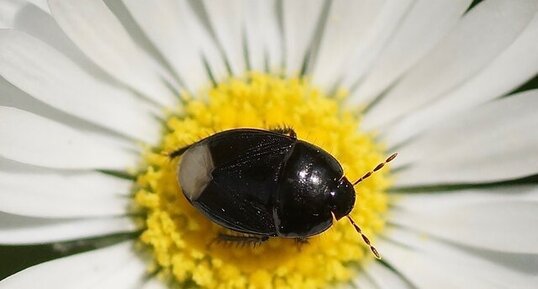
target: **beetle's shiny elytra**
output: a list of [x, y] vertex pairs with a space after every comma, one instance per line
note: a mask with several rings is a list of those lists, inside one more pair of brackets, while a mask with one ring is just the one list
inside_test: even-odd
[[343, 169], [337, 160], [324, 150], [312, 144], [298, 139], [292, 129], [269, 130], [251, 129], [232, 129], [215, 134], [170, 154], [171, 158], [182, 155], [178, 170], [178, 181], [187, 200], [210, 220], [229, 230], [245, 234], [245, 237], [220, 234], [223, 239], [230, 241], [264, 241], [271, 237], [293, 238], [303, 240], [327, 230], [333, 222], [347, 216], [377, 257], [377, 252], [349, 216], [355, 202], [355, 192], [353, 186], [393, 159], [395, 154], [353, 184], [344, 175]]

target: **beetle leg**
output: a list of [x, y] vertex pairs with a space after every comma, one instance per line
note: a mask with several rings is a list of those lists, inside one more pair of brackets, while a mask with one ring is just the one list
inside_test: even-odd
[[217, 236], [210, 244], [211, 245], [214, 243], [230, 244], [234, 244], [240, 247], [249, 245], [250, 246], [255, 247], [268, 240], [269, 238], [268, 236], [260, 235], [234, 235], [222, 233], [219, 233]]
[[298, 138], [297, 137], [297, 135], [295, 131], [291, 127], [287, 126], [283, 126], [281, 127], [277, 127], [268, 129], [271, 131], [289, 136], [294, 139]]
[[308, 238], [304, 237], [299, 237], [294, 239], [295, 241], [299, 246], [309, 244], [309, 242]]
[[304, 237], [299, 237], [294, 239], [298, 250], [301, 251], [301, 250], [305, 245], [309, 244], [309, 242], [308, 238]]

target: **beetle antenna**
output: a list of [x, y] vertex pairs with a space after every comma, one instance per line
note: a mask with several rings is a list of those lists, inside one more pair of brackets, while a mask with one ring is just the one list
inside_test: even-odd
[[366, 235], [363, 234], [361, 229], [360, 228], [348, 214], [347, 216], [346, 216], [354, 227], [356, 231], [360, 234], [363, 240], [369, 247], [372, 252], [377, 259], [381, 259], [381, 258], [376, 248], [372, 245], [371, 244], [370, 240], [368, 239]]
[[399, 153], [393, 153], [392, 155], [388, 157], [385, 161], [379, 164], [372, 170], [368, 172], [352, 184], [354, 186], [371, 176], [373, 173], [378, 171], [382, 168], [388, 163], [395, 159], [398, 154]]

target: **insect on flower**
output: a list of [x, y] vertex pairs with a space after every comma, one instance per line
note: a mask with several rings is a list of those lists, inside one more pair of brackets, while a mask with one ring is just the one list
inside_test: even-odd
[[249, 129], [243, 128], [220, 132], [171, 153], [171, 159], [182, 155], [177, 174], [178, 181], [187, 200], [210, 220], [242, 235], [219, 234], [217, 239], [230, 242], [261, 243], [273, 237], [293, 238], [301, 242], [330, 228], [334, 221], [346, 216], [376, 257], [380, 258], [379, 254], [349, 215], [355, 204], [355, 191], [353, 187], [379, 170], [387, 163], [393, 160], [397, 154], [393, 154], [359, 179], [352, 183], [346, 178], [339, 162], [326, 151], [310, 143], [298, 139], [293, 129], [289, 128], [271, 130]]

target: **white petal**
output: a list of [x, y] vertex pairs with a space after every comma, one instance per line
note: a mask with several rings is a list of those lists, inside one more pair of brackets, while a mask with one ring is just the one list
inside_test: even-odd
[[538, 135], [535, 131], [538, 126], [538, 115], [535, 110], [538, 105], [538, 90], [534, 90], [498, 100], [480, 107], [469, 113], [453, 115], [453, 121], [438, 127], [417, 140], [400, 149], [400, 158], [397, 163], [399, 166], [411, 163], [411, 166], [398, 173], [396, 183], [400, 186], [421, 185], [445, 183], [468, 183], [487, 182], [505, 180], [527, 176], [538, 172]]
[[38, 7], [45, 12], [50, 14], [50, 10], [48, 5], [47, 0], [27, 0], [32, 3]]
[[356, 289], [356, 286], [354, 284], [350, 283], [338, 283], [340, 284], [336, 284], [330, 288], [339, 289]]
[[19, 216], [3, 213], [0, 212], [0, 244], [21, 245], [49, 243], [63, 241], [75, 240], [92, 237], [128, 232], [132, 232], [138, 230], [131, 217], [127, 217], [79, 219], [49, 219]]
[[[192, 10], [184, 5], [182, 7], [180, 2], [172, 0], [155, 1], [131, 0], [124, 0], [125, 5], [146, 34], [163, 54], [167, 61], [169, 61], [176, 72], [184, 81], [186, 86], [194, 93], [204, 86], [207, 86], [210, 82], [208, 75], [204, 66], [200, 44], [196, 42], [196, 38], [192, 36], [193, 31], [189, 27], [187, 21], [195, 21]], [[198, 30], [197, 33], [206, 33], [202, 30]]]
[[[207, 30], [204, 24], [200, 23], [198, 17], [195, 17], [190, 5], [186, 0], [177, 0], [180, 5], [180, 10], [187, 12], [182, 15], [185, 20], [185, 23], [188, 24], [187, 30], [191, 33], [190, 35], [194, 38], [199, 47], [203, 52], [204, 60], [209, 68], [214, 79], [218, 82], [225, 80], [229, 77], [229, 72], [224, 61], [223, 56], [213, 38]], [[198, 3], [201, 7], [201, 2], [194, 2], [190, 1], [191, 4]]]
[[22, 0], [5, 0], [0, 2], [0, 29], [8, 28], [12, 28], [16, 21], [17, 15], [28, 6], [34, 6], [30, 1]]
[[367, 128], [374, 128], [391, 122], [423, 106], [462, 84], [469, 78], [476, 75], [502, 53], [512, 45], [517, 38], [526, 28], [536, 13], [538, 2], [531, 0], [514, 1], [506, 0], [489, 0], [479, 4], [465, 15], [457, 26], [406, 75], [365, 116], [363, 125]]
[[[21, 7], [12, 16], [12, 22], [8, 27], [36, 38], [44, 42], [56, 50], [64, 56], [74, 63], [87, 74], [91, 76], [92, 81], [102, 82], [106, 83], [108, 88], [114, 88], [117, 92], [119, 89], [115, 88], [118, 84], [116, 80], [107, 75], [104, 71], [91, 61], [65, 34], [50, 14], [40, 9], [33, 5], [28, 4]], [[22, 97], [13, 95], [12, 90], [5, 96], [5, 79], [0, 77], [0, 105], [6, 105], [5, 99], [8, 98], [8, 102], [13, 102], [18, 104], [7, 104], [13, 106], [45, 116], [50, 118], [55, 110], [44, 104], [40, 101], [27, 101], [28, 95], [24, 92]], [[71, 119], [64, 121], [72, 126], [79, 126], [82, 122], [87, 130], [88, 127], [87, 122], [73, 118], [69, 118]], [[123, 146], [134, 146], [130, 143], [125, 144], [126, 139], [115, 136], [114, 141], [123, 142]], [[121, 88], [120, 93], [139, 98], [130, 91]], [[53, 115], [66, 120], [65, 114], [58, 112]], [[106, 139], [112, 140], [110, 131]], [[105, 84], [96, 84], [101, 88]], [[103, 137], [96, 133], [94, 137]], [[19, 106], [21, 102], [27, 106]], [[149, 106], [144, 101], [143, 106]], [[155, 111], [154, 113], [161, 113], [161, 111]], [[155, 121], [150, 118], [150, 123]], [[0, 19], [4, 16], [0, 14]], [[99, 128], [93, 124], [94, 128]], [[92, 112], [85, 111], [87, 114]], [[150, 107], [155, 110], [154, 106]], [[20, 0], [12, 0], [16, 2]]]
[[245, 13], [244, 9], [245, 3], [241, 0], [215, 1], [207, 0], [203, 2], [208, 14], [209, 21], [217, 38], [223, 49], [232, 71], [236, 75], [242, 75], [246, 70], [244, 46], [244, 38], [245, 28], [244, 24]]
[[[94, 171], [72, 171], [49, 169], [26, 165], [7, 160], [0, 158], [0, 175], [5, 176], [0, 178], [0, 187], [5, 188], [16, 188], [17, 191], [38, 191], [45, 194], [56, 192], [62, 192], [71, 196], [117, 196], [124, 197], [130, 195], [133, 184], [131, 180], [125, 179]], [[34, 180], [29, 183], [28, 180]], [[6, 191], [2, 188], [1, 191]]]
[[0, 2], [0, 28], [12, 28], [16, 17], [19, 12], [27, 7], [32, 6], [38, 8], [49, 15], [50, 12], [48, 8], [47, 0], [4, 0]]
[[111, 274], [105, 278], [95, 283], [93, 288], [127, 289], [141, 288], [142, 285], [145, 281], [145, 275], [147, 272], [147, 264], [145, 264], [140, 256], [132, 256], [129, 261], [113, 274]]
[[[416, 288], [425, 289], [433, 288], [442, 289], [467, 288], [481, 288], [472, 276], [463, 275], [456, 270], [448, 270], [447, 264], [442, 263], [438, 263], [429, 259], [430, 256], [419, 254], [413, 250], [386, 242], [378, 242], [378, 248], [383, 255], [384, 260], [394, 267], [399, 272], [412, 282]], [[467, 283], [465, 278], [468, 278]]]
[[[118, 82], [109, 76], [82, 53], [64, 33], [49, 13], [33, 5], [24, 5], [18, 10], [14, 12], [12, 23], [7, 27], [28, 34], [44, 42], [68, 58], [80, 68], [100, 82], [104, 82], [116, 86]], [[0, 105], [5, 106], [12, 106], [50, 118], [77, 128], [86, 130], [94, 138], [98, 138], [106, 142], [135, 150], [140, 149], [134, 146], [132, 140], [110, 132], [109, 130], [75, 117], [71, 117], [63, 112], [59, 111], [23, 92], [18, 88], [7, 82], [4, 78], [0, 77]], [[47, 5], [46, 0], [44, 0], [44, 4]], [[20, 1], [26, 3], [25, 0]], [[13, 0], [16, 2], [20, 0]], [[128, 93], [133, 96], [131, 92]]]
[[264, 71], [267, 62], [269, 72], [276, 72], [282, 67], [282, 37], [279, 30], [276, 13], [277, 9], [276, 0], [246, 0], [245, 3], [247, 11], [245, 14], [245, 21], [246, 39], [248, 50], [248, 57], [251, 70]]
[[506, 187], [500, 186], [488, 189], [476, 190], [466, 190], [442, 193], [438, 192], [416, 193], [407, 194], [403, 193], [395, 195], [393, 204], [395, 207], [404, 209], [410, 211], [417, 211], [425, 214], [453, 207], [463, 206], [471, 204], [476, 205], [493, 202], [501, 203], [506, 202], [530, 202], [528, 203], [538, 202], [538, 188], [533, 185], [519, 185], [517, 186], [508, 186]]
[[288, 76], [298, 75], [301, 69], [311, 43], [313, 39], [318, 22], [321, 16], [322, 9], [325, 1], [321, 0], [298, 0], [294, 1], [282, 1], [283, 17], [284, 45], [285, 65]]
[[[10, 24], [5, 27], [26, 33], [46, 43], [57, 50], [77, 64], [82, 69], [83, 69], [95, 77], [107, 82], [112, 83], [117, 82], [111, 78], [89, 59], [84, 54], [65, 34], [54, 19], [48, 10], [48, 4], [43, 0], [47, 6], [47, 10], [41, 9], [33, 5], [25, 5], [21, 7], [10, 16], [12, 19]], [[20, 2], [28, 2], [23, 0]], [[16, 2], [20, 0], [13, 0]]]
[[314, 64], [312, 71], [313, 83], [326, 89], [330, 89], [341, 75], [342, 69], [353, 55], [359, 44], [363, 41], [369, 30], [373, 25], [383, 6], [384, 1], [371, 0], [337, 0], [332, 2], [320, 45]]
[[8, 0], [0, 2], [0, 29], [10, 28], [13, 26], [14, 20], [19, 10], [23, 9], [27, 5], [31, 5], [27, 1], [17, 0], [13, 0], [7, 1]]
[[161, 280], [157, 279], [157, 277], [153, 277], [148, 280], [142, 285], [141, 289], [168, 289], [169, 287]]
[[116, 170], [124, 170], [135, 165], [137, 156], [121, 149], [105, 145], [80, 132], [74, 130], [66, 126], [25, 111], [7, 107], [0, 107], [0, 133], [2, 140], [0, 144], [0, 156], [16, 161], [45, 167], [79, 169], [98, 168]]
[[[536, 212], [538, 208], [538, 188], [509, 188], [499, 189], [490, 194], [482, 194], [478, 191], [469, 191], [453, 195], [449, 192], [444, 194], [440, 193], [430, 196], [416, 195], [405, 195], [394, 204], [400, 208], [394, 210], [389, 216], [391, 222], [454, 242], [481, 248], [506, 252], [538, 254], [538, 233], [535, 229], [538, 219]], [[505, 194], [510, 196], [501, 196]]]
[[153, 116], [151, 116], [149, 106], [122, 91], [97, 80], [80, 69], [70, 60], [42, 42], [23, 33], [10, 30], [0, 30], [0, 74], [8, 81], [39, 100], [67, 113], [137, 139], [152, 143], [158, 139], [159, 125]]
[[379, 247], [385, 259], [419, 288], [531, 288], [538, 279], [533, 273], [521, 272], [516, 268], [512, 268], [475, 256], [472, 250], [466, 250], [440, 242], [428, 237], [400, 229], [394, 228], [387, 232], [389, 238], [402, 246], [387, 242], [380, 242]]
[[378, 262], [371, 262], [365, 266], [364, 265], [365, 274], [367, 274], [380, 289], [411, 289], [410, 285], [400, 276], [394, 272]]
[[[197, 1], [191, 2], [193, 1], [188, 2], [185, 0], [176, 0], [182, 13], [182, 17], [186, 26], [185, 30], [189, 32], [191, 37], [193, 38], [199, 49], [203, 51], [203, 56], [209, 70], [210, 69], [213, 77], [217, 82], [222, 81], [228, 78], [229, 74], [223, 59], [222, 54], [210, 33], [195, 14], [193, 10], [197, 11], [197, 9], [203, 9], [202, 3]], [[193, 4], [195, 8], [192, 8]], [[198, 6], [194, 4], [199, 4]]]
[[162, 105], [172, 105], [177, 102], [170, 90], [165, 86], [164, 73], [132, 40], [118, 20], [103, 2], [99, 0], [93, 1], [76, 0], [72, 1], [50, 0], [49, 5], [55, 19], [72, 41], [93, 61], [112, 76], [136, 89], [147, 97]]
[[355, 288], [366, 289], [376, 289], [380, 287], [378, 287], [372, 283], [372, 281], [368, 278], [370, 277], [362, 272], [359, 271], [355, 273], [357, 274], [355, 275], [359, 275], [351, 281], [355, 286]]
[[345, 71], [341, 85], [348, 88], [354, 86], [369, 70], [399, 25], [404, 16], [408, 13], [412, 6], [415, 0], [403, 0], [399, 1], [386, 1], [375, 21], [361, 42], [358, 48], [354, 49], [353, 53], [346, 63]]
[[399, 144], [424, 131], [435, 126], [454, 115], [471, 108], [476, 105], [506, 94], [538, 73], [538, 26], [538, 16], [535, 16], [525, 30], [511, 46], [485, 68], [475, 77], [467, 81], [457, 89], [444, 96], [440, 100], [420, 111], [410, 114], [387, 129], [383, 134], [385, 141], [391, 145]]
[[99, 216], [125, 215], [132, 201], [126, 196], [130, 191], [132, 182], [96, 172], [90, 171], [70, 172], [40, 168], [13, 163], [0, 159], [0, 211], [24, 216], [69, 218]]
[[[109, 278], [118, 272], [125, 269], [125, 265], [137, 258], [133, 250], [133, 246], [132, 242], [124, 242], [117, 245], [95, 250], [58, 259], [34, 266], [13, 275], [4, 280], [0, 281], [0, 289], [48, 288], [64, 289], [80, 288], [90, 288], [100, 284], [103, 279]], [[133, 275], [130, 279], [140, 278], [140, 276]], [[101, 287], [97, 286], [96, 288], [110, 289], [108, 287]]]
[[396, 31], [379, 56], [377, 61], [372, 69], [351, 97], [355, 97], [362, 102], [368, 102], [378, 95], [410, 68], [417, 62], [443, 38], [455, 25], [472, 1], [468, 0], [444, 1], [418, 0], [412, 6], [410, 10], [399, 25]]
[[[83, 197], [77, 196], [66, 196], [65, 192], [51, 193], [47, 194], [40, 191], [17, 191], [16, 188], [7, 187], [5, 183], [0, 183], [0, 187], [3, 191], [0, 192], [0, 211], [13, 214], [33, 217], [56, 218], [98, 217], [115, 216], [126, 215], [132, 202], [131, 199], [112, 196], [87, 196]], [[0, 174], [1, 178], [6, 174]]]
[[[0, 19], [0, 29], [1, 27], [2, 21], [6, 21], [11, 20], [10, 16], [13, 16], [20, 8], [27, 7], [29, 3], [37, 7], [44, 12], [50, 14], [50, 11], [48, 7], [47, 0], [3, 0], [0, 4]], [[10, 12], [13, 15], [9, 15]]]
[[132, 139], [113, 133], [106, 129], [60, 111], [36, 99], [8, 82], [4, 78], [0, 77], [0, 106], [5, 106], [17, 108], [26, 111], [31, 112], [60, 123], [67, 124], [76, 130], [83, 131], [93, 139], [103, 143], [114, 147], [118, 147], [133, 151], [137, 151], [141, 148], [135, 144]]

